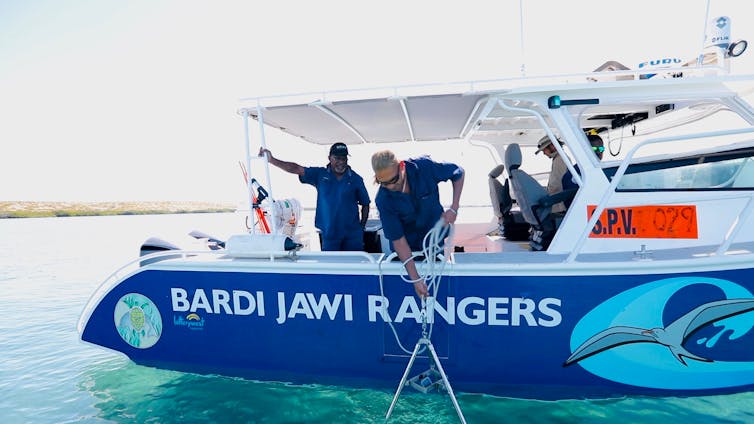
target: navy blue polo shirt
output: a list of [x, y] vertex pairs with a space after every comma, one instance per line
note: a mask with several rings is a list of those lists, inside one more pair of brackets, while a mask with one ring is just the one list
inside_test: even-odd
[[361, 237], [361, 226], [358, 205], [370, 205], [370, 199], [362, 178], [349, 167], [339, 181], [329, 167], [305, 167], [304, 175], [298, 178], [303, 183], [313, 185], [317, 190], [317, 203], [315, 215], [315, 226], [321, 231], [323, 239], [338, 239], [355, 234]]
[[[573, 176], [570, 170], [569, 170], [563, 175], [561, 183], [563, 191], [565, 191], [571, 189], [576, 189], [580, 187], [573, 181]], [[574, 166], [578, 173], [579, 169], [578, 165]]]
[[406, 174], [410, 188], [410, 193], [403, 193], [399, 191], [392, 191], [380, 186], [375, 200], [380, 216], [384, 233], [388, 240], [393, 241], [405, 236], [409, 245], [413, 251], [421, 250], [424, 236], [432, 229], [443, 213], [443, 209], [439, 199], [438, 183], [444, 181], [456, 181], [463, 176], [464, 170], [456, 164], [435, 162], [428, 157], [423, 157], [409, 159], [404, 161]]

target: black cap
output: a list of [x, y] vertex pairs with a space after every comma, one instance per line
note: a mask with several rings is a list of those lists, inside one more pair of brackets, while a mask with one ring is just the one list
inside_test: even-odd
[[336, 156], [347, 156], [349, 155], [347, 146], [343, 143], [341, 142], [337, 142], [332, 145], [329, 152], [329, 155]]

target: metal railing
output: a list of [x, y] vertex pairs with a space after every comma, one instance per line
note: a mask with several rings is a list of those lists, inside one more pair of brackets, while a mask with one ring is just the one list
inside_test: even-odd
[[[580, 253], [590, 233], [599, 219], [606, 207], [608, 202], [616, 192], [616, 188], [620, 182], [632, 160], [636, 152], [640, 149], [648, 145], [684, 140], [696, 139], [720, 136], [750, 133], [754, 133], [754, 127], [745, 129], [725, 130], [685, 135], [657, 138], [645, 140], [639, 143], [631, 149], [623, 160], [613, 176], [609, 186], [595, 208], [576, 244], [565, 260], [566, 263], [573, 262]], [[738, 218], [729, 230], [720, 246], [717, 249], [716, 254], [723, 254], [731, 244], [733, 237], [739, 233], [740, 227], [745, 220], [740, 218], [745, 218], [751, 215], [754, 208], [754, 204], [750, 201], [748, 205], [739, 214]], [[748, 195], [740, 197], [750, 198], [752, 196]]]
[[[126, 276], [144, 267], [143, 262], [153, 263], [156, 259], [164, 258], [177, 259], [184, 259], [201, 255], [221, 256], [227, 253], [223, 250], [194, 251], [172, 250], [167, 250], [140, 256], [128, 262], [113, 272], [106, 278], [102, 282], [89, 298], [77, 324], [77, 330], [81, 336], [84, 324], [87, 322], [97, 304], [96, 300], [102, 298], [112, 286]], [[132, 269], [137, 263], [138, 267]]]
[[[173, 250], [161, 251], [138, 257], [128, 262], [110, 274], [91, 295], [81, 314], [77, 327], [79, 334], [83, 331], [83, 327], [91, 315], [99, 300], [118, 282], [139, 270], [159, 261], [169, 259], [178, 259], [182, 260], [204, 256], [215, 258], [222, 256], [226, 256], [230, 259], [236, 260], [245, 258], [231, 256], [227, 250], [219, 250], [195, 251]], [[386, 256], [382, 254], [376, 258], [367, 252], [355, 251], [309, 252], [278, 251], [274, 252], [259, 252], [259, 256], [248, 259], [266, 260], [274, 263], [276, 259], [285, 258], [293, 260], [308, 258], [327, 257], [341, 258], [350, 257], [365, 259], [368, 264], [375, 264]]]

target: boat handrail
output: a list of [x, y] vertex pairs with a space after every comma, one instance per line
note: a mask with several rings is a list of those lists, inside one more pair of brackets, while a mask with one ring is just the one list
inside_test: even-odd
[[747, 204], [734, 221], [734, 222], [725, 235], [722, 242], [718, 248], [713, 254], [717, 256], [723, 255], [729, 249], [732, 242], [738, 234], [743, 226], [743, 223], [747, 221], [754, 211], [754, 197], [749, 196]]
[[[160, 258], [181, 259], [200, 256], [227, 256], [234, 259], [244, 259], [244, 257], [235, 257], [228, 255], [228, 250], [219, 250], [196, 251], [180, 250], [171, 250], [156, 252], [138, 257], [128, 262], [110, 274], [92, 294], [82, 312], [77, 328], [80, 334], [93, 309], [97, 305], [95, 301], [108, 292], [113, 283], [125, 276], [124, 272], [137, 264], [145, 264], [136, 268], [139, 269]], [[295, 252], [291, 251], [270, 251], [268, 252], [259, 252], [259, 256], [254, 256], [253, 259], [267, 259], [272, 263], [277, 258], [284, 258], [295, 259], [313, 257], [356, 257], [364, 259], [371, 264], [375, 264], [386, 256], [382, 253], [376, 260], [372, 254], [361, 251], [331, 251], [325, 252], [299, 251]]]
[[[650, 144], [656, 144], [684, 140], [750, 133], [754, 133], [754, 127], [748, 128], [697, 133], [648, 139], [638, 143], [629, 151], [614, 174], [609, 186], [595, 208], [576, 244], [567, 257], [564, 262], [569, 263], [574, 261], [576, 257], [580, 254], [583, 247], [589, 234], [605, 209], [608, 202], [614, 194], [618, 185], [623, 177], [635, 154], [639, 149]], [[738, 218], [728, 232], [716, 252], [719, 255], [724, 253], [730, 245], [732, 240], [731, 237], [737, 234], [739, 228], [745, 220], [740, 218], [743, 213], [747, 218], [752, 212], [754, 206], [750, 201], [744, 209], [739, 214]], [[749, 195], [741, 197], [751, 197]]]
[[[113, 272], [106, 278], [102, 282], [90, 297], [85, 306], [80, 317], [77, 327], [79, 334], [83, 331], [83, 327], [88, 320], [96, 304], [95, 300], [100, 299], [104, 293], [108, 291], [113, 281], [117, 281], [123, 271], [130, 268], [137, 263], [147, 262], [151, 262], [155, 259], [167, 257], [184, 259], [191, 256], [192, 257], [202, 255], [210, 255], [217, 256], [226, 254], [225, 250], [190, 251], [184, 250], [166, 250], [152, 253], [138, 257], [128, 262]], [[137, 269], [142, 268], [141, 264]]]
[[[285, 256], [293, 259], [311, 257], [319, 257], [323, 256], [332, 257], [357, 257], [366, 259], [370, 263], [377, 263], [372, 254], [362, 251], [328, 251], [324, 252], [310, 251], [296, 251], [291, 255]], [[266, 254], [277, 255], [276, 257], [280, 259], [280, 251], [275, 252], [259, 252], [266, 255]], [[275, 257], [271, 257], [271, 261], [274, 261]], [[384, 255], [380, 255], [379, 259]]]
[[[551, 140], [555, 140], [559, 139], [555, 135], [542, 114], [532, 108], [526, 108], [511, 106], [507, 105], [503, 99], [498, 99], [498, 104], [504, 109], [509, 111], [527, 113], [535, 116], [547, 135]], [[580, 186], [582, 185], [581, 176], [575, 169], [574, 164], [569, 160], [562, 160], [571, 174], [575, 182]], [[552, 145], [561, 156], [562, 157], [566, 157], [562, 147], [559, 143], [552, 143]]]

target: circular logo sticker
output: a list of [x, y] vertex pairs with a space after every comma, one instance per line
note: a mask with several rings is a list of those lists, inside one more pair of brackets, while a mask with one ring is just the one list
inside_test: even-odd
[[159, 311], [153, 302], [147, 297], [138, 293], [128, 293], [120, 298], [116, 305], [114, 312], [114, 321], [116, 329], [123, 340], [133, 347], [141, 349], [145, 349], [151, 347], [159, 340], [162, 330], [162, 323]]

